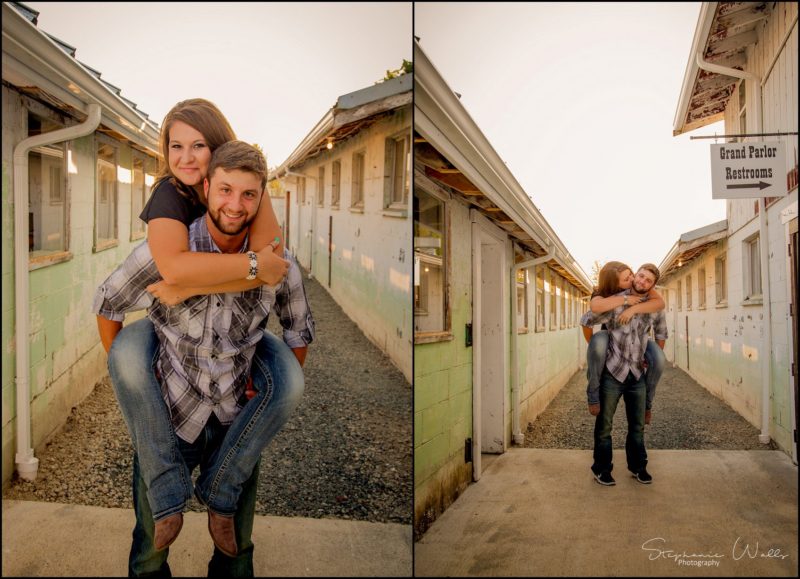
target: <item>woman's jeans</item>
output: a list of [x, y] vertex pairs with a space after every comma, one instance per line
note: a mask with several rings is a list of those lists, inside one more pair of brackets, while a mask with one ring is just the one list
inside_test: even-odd
[[[170, 419], [170, 412], [155, 374], [159, 343], [152, 322], [146, 318], [123, 327], [110, 347], [108, 365], [113, 387], [132, 440], [142, 478], [147, 488], [147, 498], [155, 521], [182, 511], [192, 495], [190, 470], [180, 451], [179, 441]], [[267, 331], [257, 345], [251, 368], [251, 374], [256, 394], [242, 409], [228, 428], [213, 461], [201, 473], [195, 484], [195, 496], [212, 511], [222, 515], [233, 515], [244, 483], [251, 475], [262, 451], [284, 425], [302, 397], [304, 386], [303, 372], [293, 352], [283, 341]]]
[[[136, 519], [129, 559], [128, 577], [172, 577], [167, 559], [169, 548], [156, 552], [154, 544], [155, 524], [147, 497], [147, 487], [142, 475], [138, 457], [134, 454], [133, 473], [133, 502]], [[252, 532], [257, 494], [260, 461], [258, 461], [248, 479], [244, 482], [237, 506], [234, 524], [238, 552], [236, 557], [229, 557], [216, 548], [208, 565], [208, 577], [254, 577]], [[221, 425], [213, 413], [194, 443], [189, 443], [178, 438], [179, 452], [189, 471], [193, 471], [199, 464], [201, 475], [216, 462], [219, 450], [229, 428]]]
[[[593, 334], [589, 342], [587, 350], [587, 375], [588, 381], [587, 392], [590, 404], [597, 402], [592, 400], [592, 393], [599, 392], [602, 374], [605, 368], [608, 339], [608, 332], [603, 330]], [[664, 370], [666, 363], [666, 358], [662, 349], [652, 340], [648, 340], [645, 356], [647, 367], [645, 374], [646, 394], [646, 410], [651, 409], [657, 384]]]

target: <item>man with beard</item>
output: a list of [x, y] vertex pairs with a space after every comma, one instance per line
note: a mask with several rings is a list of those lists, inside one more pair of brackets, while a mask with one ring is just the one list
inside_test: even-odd
[[[255, 506], [260, 453], [284, 425], [303, 395], [302, 368], [308, 344], [314, 338], [314, 327], [298, 265], [286, 252], [289, 268], [286, 278], [276, 287], [261, 285], [246, 291], [194, 296], [172, 307], [153, 297], [147, 288], [161, 278], [147, 243], [142, 244], [99, 286], [94, 303], [102, 343], [107, 352], [121, 329], [125, 313], [146, 308], [160, 342], [154, 363], [167, 413], [140, 407], [137, 412], [152, 415], [152, 429], [161, 428], [160, 420], [170, 421], [178, 444], [175, 460], [185, 482], [191, 483], [191, 472], [199, 465], [201, 470], [194, 487], [194, 496], [207, 507], [209, 531], [216, 548], [209, 566], [209, 576], [253, 576], [251, 535]], [[257, 277], [258, 262], [255, 252], [247, 251], [249, 227], [259, 209], [268, 172], [263, 154], [249, 144], [231, 140], [213, 151], [204, 185], [208, 211], [189, 225], [190, 250], [226, 253], [247, 252], [250, 259], [250, 280]], [[133, 497], [136, 520], [128, 570], [132, 576], [156, 574], [169, 576], [168, 548], [182, 527], [184, 501], [161, 527], [155, 524], [142, 472], [149, 466], [141, 461], [138, 451], [134, 467]], [[273, 307], [279, 312], [286, 342], [298, 359], [276, 375], [270, 372], [254, 353], [266, 331], [268, 315]], [[111, 380], [120, 379], [126, 368], [110, 368]], [[145, 438], [135, 439], [135, 447], [153, 442]], [[180, 496], [182, 489], [168, 488], [169, 493]]]
[[[625, 448], [628, 469], [639, 483], [650, 484], [653, 477], [646, 471], [647, 457], [644, 440], [645, 410], [647, 396], [643, 363], [649, 332], [653, 329], [656, 343], [663, 349], [667, 334], [666, 320], [663, 310], [653, 313], [635, 315], [626, 323], [618, 317], [629, 306], [623, 305], [602, 314], [594, 314], [590, 311], [582, 316], [580, 323], [586, 328], [605, 323], [609, 334], [609, 344], [599, 392], [599, 410], [590, 404], [590, 411], [596, 418], [594, 433], [594, 461], [591, 468], [597, 483], [607, 486], [614, 485], [612, 455], [612, 437], [613, 419], [620, 397], [624, 398], [628, 428]], [[632, 287], [616, 295], [644, 296], [654, 287], [660, 276], [657, 266], [648, 263], [641, 266], [636, 273]]]

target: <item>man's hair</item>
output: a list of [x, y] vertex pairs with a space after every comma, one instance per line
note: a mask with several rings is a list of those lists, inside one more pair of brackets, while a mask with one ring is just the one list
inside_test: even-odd
[[608, 297], [614, 295], [620, 291], [619, 282], [619, 274], [626, 270], [632, 271], [630, 267], [622, 262], [614, 261], [609, 261], [601, 269], [598, 275], [598, 285], [593, 292], [592, 297], [597, 296]]
[[266, 161], [263, 154], [255, 147], [243, 141], [234, 140], [217, 147], [212, 156], [208, 168], [208, 179], [211, 180], [217, 168], [221, 168], [226, 171], [239, 170], [255, 174], [261, 179], [261, 187], [262, 193], [266, 184], [268, 171]]
[[646, 263], [640, 266], [639, 270], [644, 270], [648, 271], [654, 275], [655, 279], [654, 284], [657, 283], [660, 277], [660, 272], [657, 266], [651, 263]]

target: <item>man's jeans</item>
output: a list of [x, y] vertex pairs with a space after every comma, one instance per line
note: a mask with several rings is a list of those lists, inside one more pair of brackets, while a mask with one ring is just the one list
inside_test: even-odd
[[[183, 510], [192, 493], [191, 479], [188, 465], [180, 454], [179, 439], [170, 420], [170, 411], [162, 395], [161, 386], [154, 375], [159, 343], [151, 321], [145, 318], [123, 328], [113, 341], [109, 354], [108, 366], [114, 390], [138, 457], [141, 474], [147, 488], [147, 496], [155, 521]], [[304, 386], [303, 372], [294, 354], [288, 346], [269, 332], [265, 332], [264, 338], [258, 343], [251, 368], [251, 374], [257, 394], [243, 407], [228, 429], [213, 462], [202, 472], [195, 485], [195, 495], [213, 511], [223, 515], [234, 515], [243, 483], [249, 478], [262, 451], [283, 426], [302, 397]]]
[[[167, 559], [170, 548], [159, 551], [154, 550], [154, 520], [147, 497], [147, 487], [143, 478], [138, 458], [134, 455], [133, 474], [133, 501], [136, 518], [128, 570], [129, 577], [172, 577]], [[257, 492], [260, 460], [244, 483], [238, 502], [234, 521], [238, 553], [235, 558], [228, 557], [215, 547], [208, 568], [208, 577], [254, 577], [253, 554], [254, 546], [251, 539]], [[182, 459], [190, 472], [199, 465], [201, 474], [209, 469], [217, 460], [228, 427], [222, 426], [213, 413], [197, 440], [191, 444], [179, 439], [177, 444]]]
[[606, 370], [602, 376], [600, 386], [600, 411], [596, 418], [594, 433], [594, 447], [592, 471], [596, 474], [613, 471], [612, 452], [612, 435], [613, 419], [620, 397], [624, 398], [628, 430], [625, 447], [628, 469], [636, 474], [647, 466], [647, 456], [644, 440], [644, 424], [646, 389], [643, 375], [637, 380], [630, 371], [624, 383], [619, 382]]
[[[601, 377], [604, 371], [609, 338], [607, 331], [603, 330], [593, 334], [589, 342], [587, 350], [587, 376], [588, 380], [587, 395], [594, 389], [595, 393], [599, 389]], [[666, 363], [666, 358], [662, 349], [652, 340], [648, 340], [644, 358], [648, 365], [645, 377], [647, 394], [646, 409], [651, 409], [658, 381], [663, 373]]]

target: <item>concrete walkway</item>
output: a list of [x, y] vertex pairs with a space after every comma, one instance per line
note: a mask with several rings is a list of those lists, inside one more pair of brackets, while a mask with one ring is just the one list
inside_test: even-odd
[[798, 470], [787, 455], [779, 451], [678, 450], [650, 450], [648, 469], [655, 479], [652, 485], [642, 485], [630, 477], [625, 467], [624, 450], [614, 449], [616, 486], [605, 487], [595, 483], [590, 471], [592, 451], [584, 450], [531, 449], [514, 447], [488, 464], [479, 482], [471, 484], [414, 546], [415, 576], [642, 576], [798, 576]]
[[[2, 576], [50, 577], [87, 576], [102, 577], [127, 576], [127, 563], [134, 520], [133, 510], [40, 502], [4, 500], [2, 516]], [[410, 576], [412, 567], [411, 525], [290, 517], [256, 516], [253, 531], [255, 576]], [[206, 513], [186, 512], [182, 532], [170, 549], [169, 562], [173, 576], [205, 577], [213, 546], [207, 530]]]

